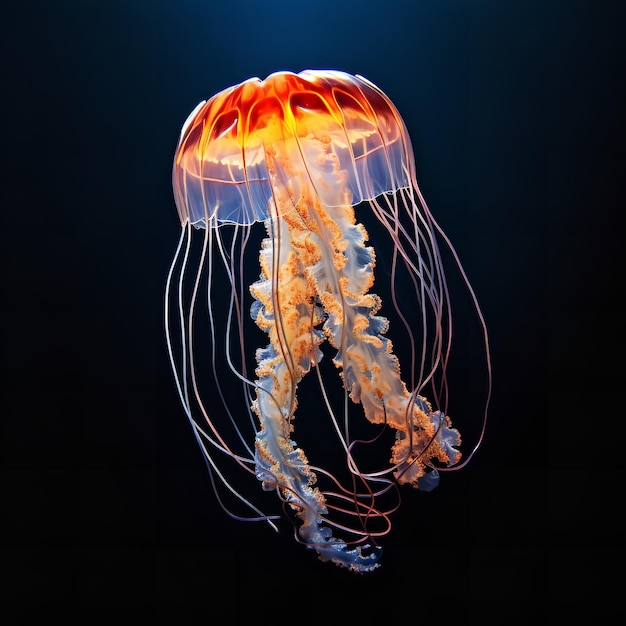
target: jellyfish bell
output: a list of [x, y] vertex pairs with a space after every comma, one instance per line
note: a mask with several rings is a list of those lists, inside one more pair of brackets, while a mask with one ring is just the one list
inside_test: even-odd
[[207, 209], [218, 223], [232, 222], [244, 225], [267, 219], [273, 188], [279, 185], [288, 189], [291, 204], [295, 207], [300, 199], [300, 186], [293, 183], [303, 181], [312, 186], [324, 206], [338, 206], [370, 200], [383, 193], [410, 187], [414, 164], [411, 146], [403, 121], [392, 104], [380, 90], [364, 78], [335, 71], [307, 71], [299, 73], [276, 72], [264, 80], [253, 78], [219, 93], [207, 102], [200, 103], [183, 126], [174, 164], [174, 189], [181, 222], [202, 223]]
[[[447, 245], [465, 282], [484, 334], [488, 382], [485, 417], [490, 393], [490, 365], [486, 327], [475, 296], [451, 244], [433, 218], [417, 185], [412, 147], [403, 119], [387, 96], [367, 79], [334, 70], [307, 70], [299, 73], [277, 72], [264, 79], [252, 78], [222, 91], [196, 107], [183, 126], [173, 162], [173, 192], [182, 226], [181, 239], [166, 284], [166, 326], [168, 349], [180, 397], [214, 480], [252, 511], [254, 519], [274, 520], [235, 488], [221, 461], [225, 458], [258, 479], [265, 490], [274, 491], [299, 522], [297, 537], [323, 559], [359, 572], [376, 568], [380, 554], [378, 540], [390, 530], [390, 514], [398, 506], [378, 506], [402, 482], [428, 491], [438, 484], [440, 470], [464, 465], [478, 447], [483, 434], [465, 461], [461, 462], [460, 437], [447, 414], [447, 369], [453, 335], [448, 288], [439, 243]], [[348, 482], [311, 463], [297, 442], [298, 383], [312, 370], [318, 371], [319, 395], [307, 400], [328, 416], [349, 477]], [[376, 248], [357, 212], [365, 207], [381, 225], [393, 248], [390, 304], [408, 337], [410, 364], [400, 364], [387, 333], [389, 323], [380, 297], [374, 291]], [[367, 445], [355, 439], [352, 421], [359, 418], [395, 430], [396, 437], [389, 457], [372, 471], [354, 451]], [[346, 400], [339, 408], [332, 404], [319, 368], [324, 343], [331, 345]], [[208, 318], [211, 355], [208, 367], [200, 367], [196, 358], [196, 323]], [[267, 335], [267, 346], [250, 346], [247, 309], [255, 326]], [[194, 268], [189, 263], [193, 231], [203, 230], [202, 251]], [[249, 250], [250, 233], [256, 222], [263, 222], [266, 233], [259, 250]], [[254, 254], [260, 278], [247, 285], [244, 270], [249, 254]], [[405, 286], [401, 306], [395, 281], [399, 266], [409, 279], [410, 297]], [[214, 278], [221, 270], [231, 293], [226, 297]], [[226, 380], [231, 378], [244, 390], [233, 400]], [[209, 376], [212, 390], [205, 394], [197, 380]], [[216, 309], [225, 307], [224, 328], [218, 328]], [[251, 347], [254, 355], [254, 374], [245, 364]], [[247, 400], [245, 411], [233, 408], [242, 395]], [[227, 427], [215, 417], [219, 412], [227, 417]], [[200, 306], [208, 306], [208, 315], [198, 317]], [[179, 288], [171, 288], [176, 274]]]

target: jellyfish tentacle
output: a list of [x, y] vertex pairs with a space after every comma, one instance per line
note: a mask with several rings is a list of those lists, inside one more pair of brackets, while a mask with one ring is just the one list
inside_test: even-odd
[[302, 523], [298, 531], [301, 538], [307, 546], [317, 551], [321, 560], [330, 561], [356, 571], [369, 571], [376, 566], [380, 551], [367, 555], [362, 552], [367, 546], [349, 549], [345, 542], [333, 536], [330, 528], [323, 525], [323, 518], [328, 512], [324, 496], [315, 485], [317, 479], [303, 451], [290, 436], [294, 428], [291, 423], [296, 407], [296, 388], [301, 379], [323, 357], [319, 345], [324, 339], [324, 334], [315, 327], [322, 322], [323, 318], [297, 250], [302, 241], [292, 241], [288, 223], [283, 218], [268, 222], [268, 237], [263, 242], [260, 256], [261, 278], [250, 287], [255, 303], [252, 307], [252, 314], [258, 326], [269, 334], [269, 345], [257, 351], [257, 395], [252, 407], [259, 419], [260, 427], [256, 437], [256, 474], [266, 490], [278, 489], [282, 497], [296, 512]]

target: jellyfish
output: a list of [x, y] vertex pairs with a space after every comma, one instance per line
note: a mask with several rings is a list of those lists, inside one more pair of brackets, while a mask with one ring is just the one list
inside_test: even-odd
[[[173, 163], [173, 193], [182, 229], [165, 288], [165, 326], [168, 351], [178, 395], [207, 467], [217, 500], [226, 513], [237, 519], [265, 521], [278, 531], [281, 518], [291, 522], [295, 539], [327, 561], [356, 572], [372, 572], [380, 563], [382, 537], [389, 533], [404, 483], [428, 492], [438, 484], [440, 473], [464, 466], [478, 448], [484, 434], [491, 379], [487, 330], [478, 302], [453, 246], [433, 217], [418, 186], [413, 152], [405, 123], [386, 93], [364, 77], [334, 70], [277, 71], [263, 80], [254, 77], [200, 102], [183, 125]], [[447, 371], [453, 338], [452, 312], [442, 250], [446, 248], [469, 296], [483, 336], [488, 381], [481, 434], [466, 460], [461, 460], [460, 435], [447, 413], [449, 395]], [[321, 432], [311, 461], [297, 434]], [[375, 291], [378, 254], [387, 253], [382, 275], [387, 300]], [[404, 362], [400, 361], [390, 335], [390, 314], [398, 328]], [[262, 486], [258, 500], [247, 488], [247, 478]], [[280, 508], [272, 513], [266, 493]], [[313, 423], [299, 426], [299, 414]]]

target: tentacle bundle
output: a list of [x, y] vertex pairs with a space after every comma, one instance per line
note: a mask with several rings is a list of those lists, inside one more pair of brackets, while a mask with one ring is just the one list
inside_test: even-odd
[[[338, 350], [334, 360], [352, 400], [362, 405], [365, 416], [371, 423], [386, 424], [398, 430], [391, 460], [398, 481], [419, 485], [433, 459], [446, 464], [457, 462], [460, 454], [454, 447], [460, 443], [458, 432], [449, 427], [449, 419], [439, 412], [433, 412], [425, 398], [410, 394], [401, 378], [399, 363], [385, 334], [388, 326], [387, 319], [377, 314], [381, 306], [380, 298], [369, 291], [374, 282], [375, 251], [365, 245], [367, 233], [363, 225], [355, 222], [355, 210], [350, 203], [338, 204], [349, 197], [349, 191], [341, 184], [342, 172], [337, 168], [329, 172], [326, 166], [332, 155], [318, 157], [317, 168], [299, 172], [293, 168], [294, 159], [275, 150], [267, 167], [273, 182], [272, 172], [280, 170], [298, 182], [300, 198], [294, 207], [288, 190], [275, 183], [268, 229], [260, 255], [261, 279], [250, 288], [256, 302], [251, 309], [255, 321], [270, 337], [270, 344], [257, 352], [257, 399], [253, 407], [261, 422], [261, 430], [257, 438], [257, 475], [267, 489], [279, 489], [301, 518], [300, 537], [322, 557], [358, 569], [366, 567], [360, 550], [347, 550], [345, 543], [333, 538], [330, 529], [320, 524], [327, 511], [323, 495], [315, 488], [315, 476], [308, 466], [306, 457], [291, 438], [292, 422], [296, 406], [296, 388], [301, 379], [321, 358], [320, 344], [325, 338]], [[328, 206], [323, 205], [311, 180], [321, 183], [322, 176], [339, 197]], [[436, 486], [435, 473], [421, 485], [427, 489]], [[319, 153], [323, 156], [325, 143], [320, 140]]]

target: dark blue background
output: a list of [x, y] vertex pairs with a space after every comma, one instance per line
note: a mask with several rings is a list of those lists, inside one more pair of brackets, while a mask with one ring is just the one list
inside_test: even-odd
[[[622, 437], [623, 340], [621, 227], [625, 165], [623, 2], [562, 1], [518, 2], [474, 1], [168, 2], [12, 2], [2, 18], [4, 81], [4, 315], [5, 407], [2, 412], [2, 514], [10, 583], [4, 604], [25, 624], [37, 614], [74, 616], [89, 624], [102, 614], [125, 618], [134, 607], [149, 622], [183, 624], [215, 620], [224, 607], [230, 623], [329, 623], [336, 618], [371, 624], [375, 612], [396, 623], [500, 616], [583, 615], [592, 609], [600, 619], [624, 614], [618, 584], [623, 532], [615, 512], [623, 489]], [[450, 476], [432, 496], [409, 492], [384, 545], [383, 567], [369, 576], [357, 576], [322, 563], [285, 534], [274, 535], [267, 527], [230, 521], [218, 508], [175, 393], [164, 344], [162, 301], [165, 277], [180, 232], [170, 185], [171, 162], [181, 124], [198, 101], [244, 79], [283, 69], [331, 68], [364, 75], [388, 93], [404, 117], [414, 144], [420, 185], [437, 218], [455, 243], [480, 299], [491, 333], [495, 389], [485, 445], [468, 468]]]

